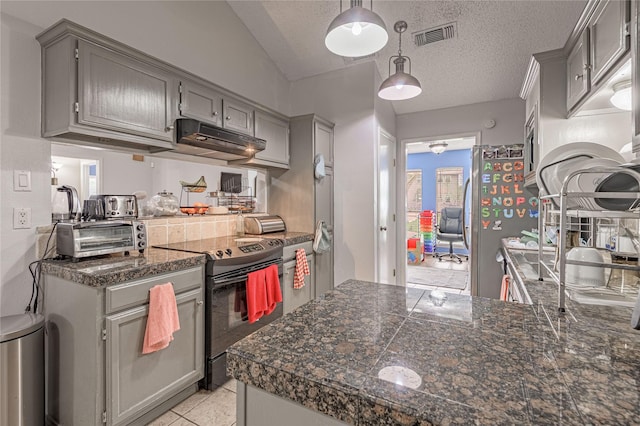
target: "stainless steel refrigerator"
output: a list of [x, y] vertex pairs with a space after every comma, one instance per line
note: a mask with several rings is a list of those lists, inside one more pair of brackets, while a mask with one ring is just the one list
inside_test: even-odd
[[472, 152], [472, 171], [470, 181], [465, 187], [465, 218], [471, 222], [466, 228], [471, 231], [466, 237], [470, 245], [470, 268], [471, 294], [484, 297], [499, 298], [502, 278], [504, 271], [502, 264], [495, 259], [500, 250], [502, 238], [520, 236], [522, 230], [529, 231], [537, 227], [538, 207], [537, 194], [525, 187], [525, 166], [523, 154], [524, 144], [495, 146], [484, 145], [474, 146]]

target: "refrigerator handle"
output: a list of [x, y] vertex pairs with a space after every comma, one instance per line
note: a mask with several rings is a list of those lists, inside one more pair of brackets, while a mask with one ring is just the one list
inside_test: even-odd
[[462, 223], [463, 241], [466, 249], [469, 250], [469, 246], [468, 235], [466, 224], [466, 219], [467, 197], [468, 187], [470, 183], [470, 177], [465, 182], [463, 190], [462, 218]]

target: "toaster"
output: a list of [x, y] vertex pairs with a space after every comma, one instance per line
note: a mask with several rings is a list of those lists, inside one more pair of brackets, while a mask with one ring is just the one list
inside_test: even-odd
[[107, 219], [129, 219], [138, 217], [138, 209], [137, 200], [135, 195], [97, 195], [90, 198], [99, 200], [103, 206], [104, 218]]

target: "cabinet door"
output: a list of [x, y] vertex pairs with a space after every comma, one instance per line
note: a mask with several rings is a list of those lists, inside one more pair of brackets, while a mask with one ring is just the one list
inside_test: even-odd
[[628, 20], [629, 1], [606, 0], [602, 2], [597, 8], [589, 25], [591, 53], [591, 78], [593, 84], [597, 83], [616, 62], [621, 57], [622, 57], [629, 47], [629, 38], [626, 36], [625, 25]]
[[107, 338], [106, 343], [106, 395], [107, 425], [127, 424], [140, 415], [152, 408], [158, 401], [163, 400], [202, 378], [204, 365], [204, 314], [202, 289], [197, 289], [176, 296], [180, 325], [180, 330], [174, 333], [174, 339], [167, 348], [145, 355], [141, 354], [148, 313], [148, 305], [143, 306], [106, 317]]
[[266, 149], [256, 154], [255, 157], [259, 159], [280, 163], [287, 165], [289, 164], [289, 122], [259, 111], [255, 111], [255, 136], [267, 141]]
[[183, 116], [210, 123], [214, 125], [221, 126], [222, 118], [222, 96], [217, 92], [211, 89], [189, 81], [182, 81], [180, 87], [180, 103], [179, 107], [180, 113]]
[[80, 40], [78, 44], [78, 123], [168, 141], [173, 141], [172, 125], [170, 127], [173, 93], [176, 86], [172, 77], [161, 70], [131, 58]]
[[315, 264], [315, 284], [316, 288], [315, 297], [329, 290], [333, 289], [333, 251], [334, 247], [333, 240], [333, 170], [328, 167], [326, 175], [323, 179], [315, 181], [315, 223], [321, 220], [325, 222], [332, 239], [331, 250], [323, 253], [316, 253]]
[[589, 32], [585, 30], [567, 58], [567, 109], [570, 110], [590, 91], [590, 80], [589, 51], [588, 47], [589, 37]]
[[307, 260], [311, 274], [310, 276], [305, 276], [305, 286], [299, 289], [293, 288], [296, 265], [296, 261], [287, 262], [284, 266], [283, 275], [283, 284], [284, 288], [283, 303], [284, 315], [292, 311], [311, 300], [313, 294], [313, 289], [311, 285], [311, 277], [313, 277], [313, 254], [307, 256]]
[[323, 154], [326, 166], [333, 167], [333, 146], [334, 140], [333, 128], [317, 121], [314, 124], [314, 156], [320, 153]]
[[253, 108], [247, 105], [229, 98], [223, 98], [223, 104], [224, 114], [223, 127], [254, 136]]

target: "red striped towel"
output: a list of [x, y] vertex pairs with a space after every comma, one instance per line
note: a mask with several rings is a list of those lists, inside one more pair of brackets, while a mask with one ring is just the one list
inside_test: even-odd
[[294, 289], [300, 289], [305, 285], [304, 278], [305, 275], [310, 275], [308, 263], [306, 257], [306, 253], [304, 249], [297, 249], [296, 252], [296, 263], [294, 277], [294, 283], [293, 285]]

